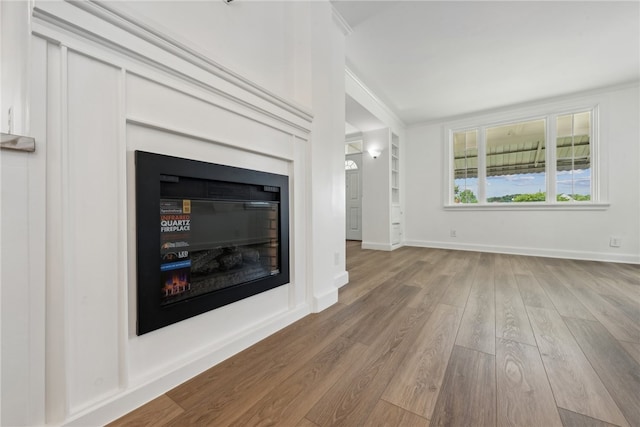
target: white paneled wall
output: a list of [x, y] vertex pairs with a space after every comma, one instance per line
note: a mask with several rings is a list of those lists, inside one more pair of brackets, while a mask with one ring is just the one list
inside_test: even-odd
[[46, 200], [44, 196], [47, 147], [42, 143], [46, 138], [46, 126], [30, 122], [29, 116], [44, 114], [47, 104], [38, 96], [46, 87], [46, 59], [37, 53], [45, 52], [45, 43], [33, 41], [24, 22], [28, 16], [28, 4], [24, 2], [1, 2], [0, 7], [1, 31], [0, 92], [1, 132], [33, 136], [40, 145], [35, 153], [0, 151], [0, 183], [2, 199], [0, 205], [0, 425], [43, 424], [45, 417], [44, 397], [45, 363], [45, 206]]
[[[293, 143], [291, 131], [284, 130], [264, 117], [249, 116], [224, 108], [217, 97], [191, 93], [163, 85], [135, 75], [126, 74], [126, 115], [129, 123], [136, 123], [149, 128], [157, 127], [173, 133], [182, 134], [201, 139], [205, 144], [215, 143], [221, 146], [233, 147], [244, 152], [256, 153], [265, 156], [289, 160], [293, 160]], [[255, 161], [245, 167], [261, 170], [260, 163]], [[279, 173], [287, 174], [286, 168], [281, 168]], [[170, 150], [175, 148], [175, 144], [170, 144]]]
[[[347, 281], [344, 257], [344, 181], [342, 136], [344, 124], [344, 36], [332, 22], [329, 2], [313, 4], [240, 2], [231, 6], [221, 2], [143, 2], [134, 4], [94, 2], [35, 1], [23, 23], [30, 28], [33, 63], [38, 65], [29, 81], [32, 95], [30, 125], [40, 132], [38, 153], [29, 158], [3, 156], [3, 178], [16, 179], [14, 200], [33, 217], [12, 228], [5, 222], [17, 213], [2, 208], [3, 250], [24, 235], [33, 236], [19, 248], [12, 270], [3, 270], [2, 298], [2, 424], [102, 425], [315, 310], [321, 310], [337, 300], [337, 287]], [[136, 336], [135, 164], [133, 154], [137, 149], [290, 176], [291, 283], [141, 336]], [[17, 277], [31, 269], [26, 283], [41, 300], [8, 289], [4, 277]], [[252, 39], [261, 42], [261, 55], [251, 55]], [[207, 14], [225, 25], [205, 26]], [[231, 22], [236, 44], [224, 31]], [[182, 15], [169, 26], [177, 10]], [[15, 372], [5, 372], [14, 360]], [[14, 401], [4, 399], [14, 391]], [[14, 322], [14, 333], [5, 327]]]
[[63, 214], [63, 244], [65, 279], [64, 283], [51, 282], [56, 290], [64, 294], [69, 308], [66, 314], [66, 360], [68, 364], [69, 402], [72, 411], [78, 410], [88, 398], [101, 399], [119, 388], [118, 327], [119, 308], [120, 256], [123, 250], [118, 237], [121, 198], [122, 194], [119, 177], [124, 171], [120, 161], [121, 145], [119, 131], [121, 73], [120, 69], [70, 50], [66, 55], [67, 73], [66, 125], [67, 133], [62, 148], [66, 154], [63, 160], [65, 166], [61, 184], [66, 201]]

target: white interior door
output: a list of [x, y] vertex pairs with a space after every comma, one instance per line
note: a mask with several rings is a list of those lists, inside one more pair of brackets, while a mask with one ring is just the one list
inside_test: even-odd
[[361, 171], [362, 163], [362, 154], [355, 154], [346, 156], [345, 170], [346, 182], [346, 239], [351, 240], [362, 240], [362, 175]]

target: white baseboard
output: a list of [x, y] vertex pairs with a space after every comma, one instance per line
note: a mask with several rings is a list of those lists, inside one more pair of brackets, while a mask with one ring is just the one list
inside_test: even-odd
[[270, 321], [262, 323], [259, 327], [253, 327], [238, 335], [222, 346], [212, 345], [200, 352], [185, 363], [177, 363], [178, 368], [161, 377], [125, 390], [75, 415], [64, 422], [62, 426], [77, 426], [104, 425], [128, 413], [197, 375], [212, 367], [311, 313], [308, 305], [304, 304], [290, 311], [274, 316]]
[[362, 246], [361, 244], [362, 249], [378, 250], [387, 251], [391, 251], [393, 248], [391, 244], [385, 243], [368, 242], [362, 241]]
[[405, 245], [404, 243], [390, 244], [386, 243], [364, 242], [363, 240], [362, 245], [362, 249], [378, 250], [387, 251], [392, 251], [401, 247]]
[[314, 295], [313, 300], [312, 312], [316, 313], [320, 312], [334, 304], [338, 302], [338, 288], [334, 287], [327, 292], [323, 294], [318, 296]]
[[636, 264], [640, 264], [640, 255], [628, 254], [624, 254], [602, 253], [586, 251], [573, 251], [553, 249], [536, 248], [516, 247], [473, 244], [429, 241], [424, 241], [410, 240], [405, 242], [406, 246], [433, 248], [444, 249], [508, 254], [516, 255], [535, 256], [554, 258], [584, 260]]
[[336, 288], [340, 288], [345, 285], [349, 282], [349, 274], [346, 270], [334, 277], [334, 285]]

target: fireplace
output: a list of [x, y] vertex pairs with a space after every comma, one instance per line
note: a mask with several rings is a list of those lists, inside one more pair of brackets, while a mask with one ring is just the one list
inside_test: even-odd
[[269, 173], [144, 152], [136, 150], [137, 288], [137, 333], [140, 335], [271, 289], [289, 282], [289, 238], [288, 177]]

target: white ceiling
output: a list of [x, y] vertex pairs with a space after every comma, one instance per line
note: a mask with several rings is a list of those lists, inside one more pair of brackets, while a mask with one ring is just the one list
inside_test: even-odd
[[336, 9], [354, 30], [346, 39], [347, 66], [406, 124], [429, 121], [635, 81], [640, 78], [640, 1], [576, 1], [380, 1], [332, 0]]

